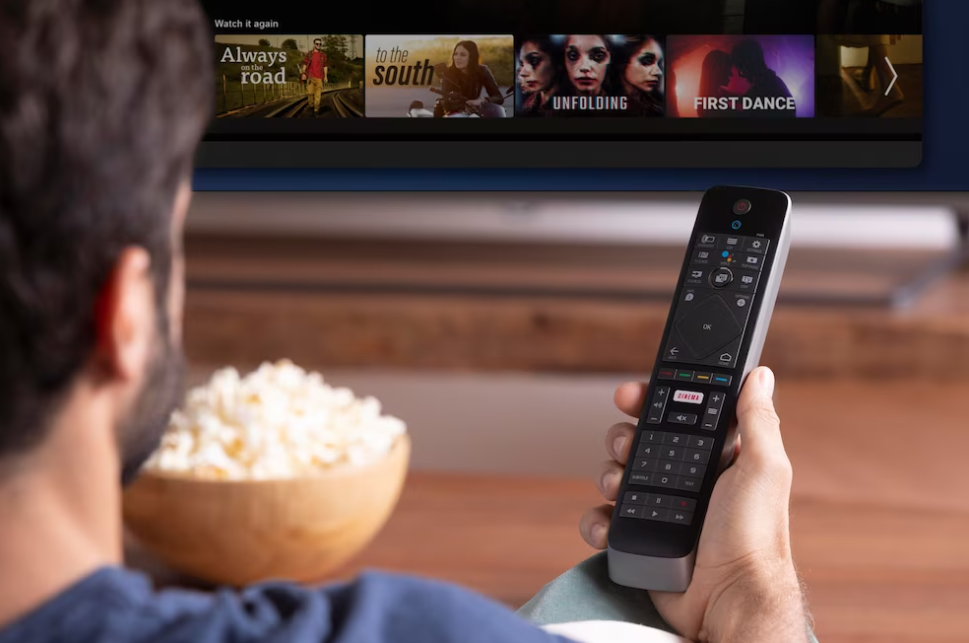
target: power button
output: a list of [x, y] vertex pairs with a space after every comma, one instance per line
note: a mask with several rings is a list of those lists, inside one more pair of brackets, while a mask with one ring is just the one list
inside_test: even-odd
[[735, 203], [733, 208], [733, 212], [738, 215], [742, 215], [748, 213], [751, 209], [752, 205], [750, 201], [745, 199], [741, 199]]

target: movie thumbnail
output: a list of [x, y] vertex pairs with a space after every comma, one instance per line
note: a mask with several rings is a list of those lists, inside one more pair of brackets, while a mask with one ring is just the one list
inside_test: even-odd
[[320, 35], [216, 35], [216, 110], [218, 118], [347, 118], [364, 116], [363, 71], [363, 35]]
[[664, 39], [658, 35], [540, 35], [519, 37], [516, 50], [516, 97], [517, 113], [522, 116], [545, 117], [662, 117], [665, 111], [665, 63]]
[[491, 118], [511, 117], [514, 113], [514, 42], [512, 36], [367, 36], [366, 43], [366, 117]]
[[807, 118], [815, 116], [815, 56], [813, 36], [777, 36], [718, 35], [714, 36], [670, 36], [668, 43], [670, 66], [668, 84], [672, 97], [667, 103], [670, 116], [713, 118], [761, 118], [796, 117]]
[[852, 117], [919, 118], [923, 117], [923, 41], [921, 35], [818, 35], [817, 47], [818, 89], [818, 115], [828, 117]]

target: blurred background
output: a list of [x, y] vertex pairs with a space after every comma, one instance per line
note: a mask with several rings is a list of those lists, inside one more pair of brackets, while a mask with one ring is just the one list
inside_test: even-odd
[[[654, 364], [700, 193], [590, 195], [438, 193], [238, 193], [198, 192], [188, 221], [185, 344], [195, 384], [226, 364], [247, 372], [265, 360], [290, 359], [331, 382], [380, 399], [387, 412], [406, 420], [414, 443], [410, 471], [396, 511], [373, 543], [334, 579], [375, 567], [460, 582], [515, 607], [592, 552], [578, 536], [578, 518], [586, 508], [602, 503], [595, 486], [608, 426], [624, 419], [611, 403], [617, 384], [644, 379]], [[969, 597], [969, 477], [962, 463], [969, 448], [969, 272], [966, 266], [966, 204], [930, 195], [812, 195], [794, 196], [794, 244], [762, 360], [777, 374], [777, 405], [794, 470], [793, 541], [821, 641], [957, 641], [965, 638]]]

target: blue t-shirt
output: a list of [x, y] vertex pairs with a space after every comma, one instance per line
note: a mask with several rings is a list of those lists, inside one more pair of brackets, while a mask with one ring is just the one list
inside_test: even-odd
[[175, 590], [154, 591], [147, 577], [118, 567], [101, 568], [1, 631], [0, 643], [148, 643], [498, 643], [568, 643], [564, 639], [541, 630], [503, 606], [471, 592], [447, 584], [392, 574], [365, 572], [353, 582], [315, 589], [282, 583], [263, 583], [238, 592], [225, 589], [210, 593]]

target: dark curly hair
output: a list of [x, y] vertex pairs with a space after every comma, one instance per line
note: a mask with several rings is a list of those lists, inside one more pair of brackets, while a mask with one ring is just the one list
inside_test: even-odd
[[124, 247], [139, 246], [149, 251], [159, 311], [164, 311], [173, 254], [170, 219], [179, 185], [190, 177], [196, 147], [214, 110], [213, 38], [197, 0], [0, 0], [0, 458], [28, 450], [44, 440], [49, 418], [91, 356], [95, 340], [95, 308], [104, 285]]

